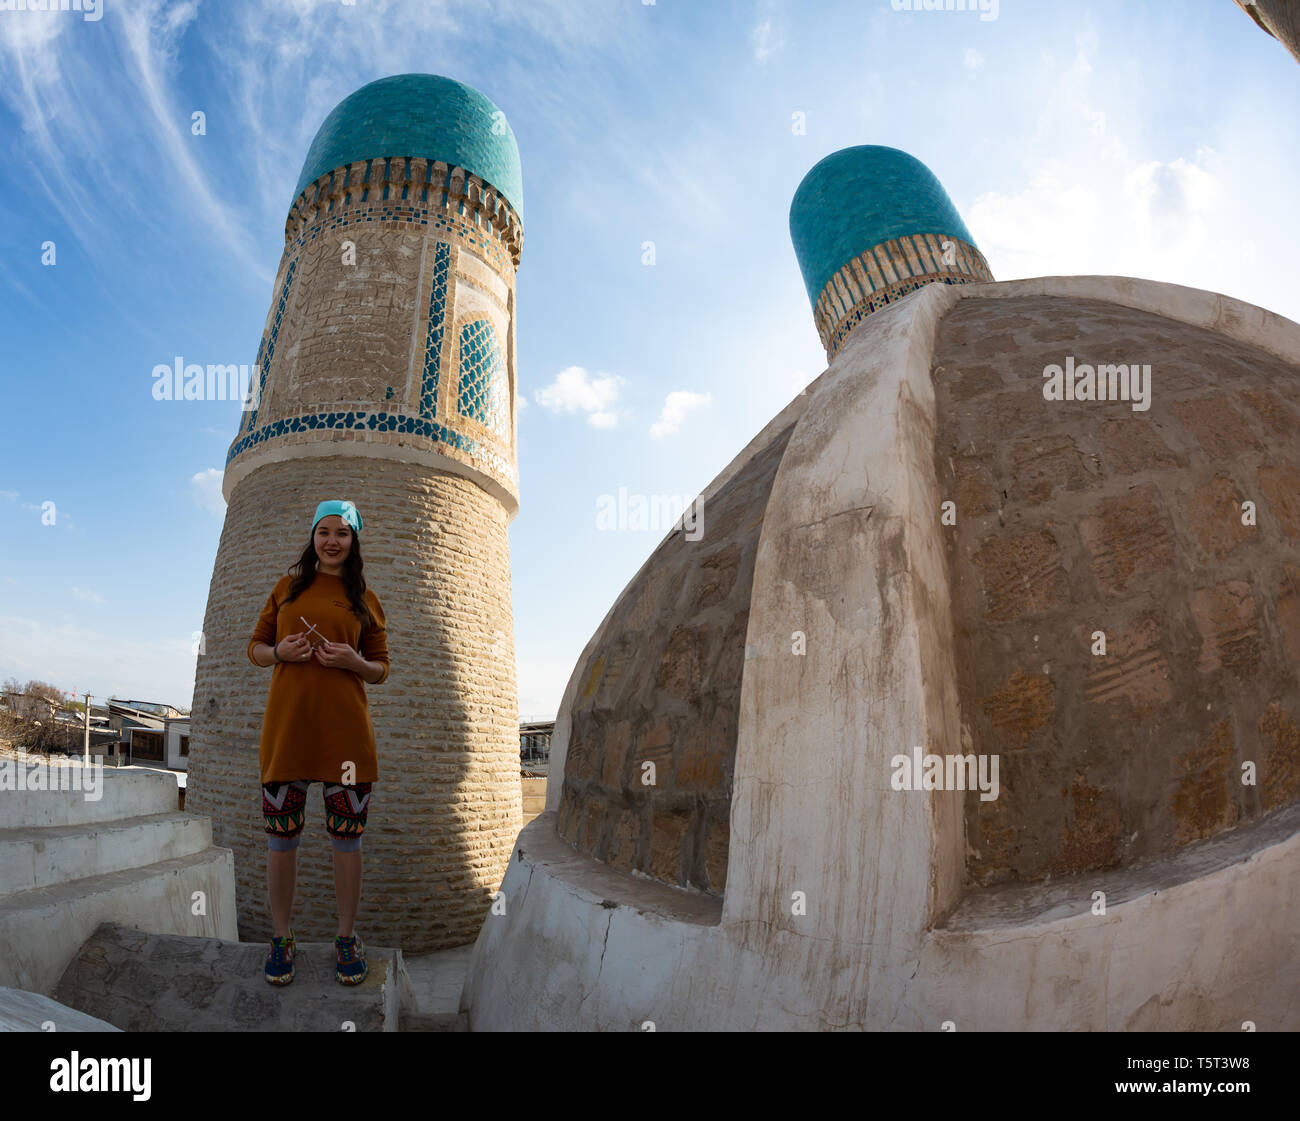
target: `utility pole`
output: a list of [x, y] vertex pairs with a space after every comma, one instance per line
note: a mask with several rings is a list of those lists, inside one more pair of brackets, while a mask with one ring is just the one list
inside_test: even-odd
[[84, 712], [84, 747], [85, 765], [90, 766], [90, 703], [91, 699], [89, 694], [84, 694], [85, 703]]

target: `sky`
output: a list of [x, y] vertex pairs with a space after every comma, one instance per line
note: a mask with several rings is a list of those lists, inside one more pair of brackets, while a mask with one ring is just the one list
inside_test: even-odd
[[670, 525], [606, 527], [598, 513], [620, 494], [689, 502], [826, 363], [789, 239], [788, 206], [801, 177], [823, 156], [851, 144], [888, 144], [920, 158], [945, 186], [998, 279], [1075, 274], [1130, 275], [1218, 291], [1300, 321], [1295, 200], [1300, 168], [1300, 66], [1231, 1], [1009, 0], [981, 13], [896, 10], [890, 0], [102, 0], [98, 12], [13, 11], [19, 0], [0, 0], [0, 388], [0, 678], [48, 680], [66, 691], [191, 705], [196, 651], [224, 515], [221, 470], [241, 417], [239, 402], [154, 400], [152, 369], [161, 362], [252, 363], [272, 295], [287, 208], [311, 138], [331, 108], [359, 86], [385, 75], [418, 71], [447, 75], [482, 90], [507, 116], [519, 144], [524, 181], [524, 247], [517, 282], [520, 511], [509, 528], [520, 716], [553, 718], [583, 646]]

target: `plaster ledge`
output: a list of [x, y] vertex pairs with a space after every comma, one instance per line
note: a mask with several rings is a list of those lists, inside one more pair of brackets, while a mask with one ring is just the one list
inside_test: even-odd
[[722, 915], [722, 899], [704, 893], [679, 889], [636, 875], [620, 872], [570, 847], [556, 833], [557, 811], [546, 811], [521, 830], [511, 861], [527, 863], [531, 868], [542, 869], [571, 892], [589, 903], [612, 909], [621, 906], [666, 920], [705, 926], [719, 926]]
[[1267, 814], [1262, 819], [1189, 845], [1170, 855], [1121, 869], [1077, 875], [1049, 883], [1010, 884], [968, 891], [945, 921], [936, 926], [936, 932], [972, 933], [984, 930], [1000, 930], [1079, 917], [1090, 913], [1093, 891], [1105, 891], [1107, 908], [1194, 882], [1238, 864], [1247, 863], [1272, 848], [1289, 845], [1300, 849], [1300, 803]]

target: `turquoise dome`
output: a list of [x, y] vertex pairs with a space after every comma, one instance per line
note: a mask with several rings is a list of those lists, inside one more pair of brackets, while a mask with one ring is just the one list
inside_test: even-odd
[[502, 114], [503, 132], [492, 131], [497, 107], [481, 92], [455, 80], [431, 74], [404, 74], [383, 78], [361, 87], [338, 104], [325, 119], [310, 146], [294, 195], [295, 199], [314, 179], [344, 164], [377, 157], [406, 156], [436, 159], [466, 169], [498, 190], [522, 219], [522, 181], [518, 147], [512, 130]]
[[883, 146], [861, 145], [840, 150], [819, 161], [800, 182], [790, 208], [790, 233], [810, 301], [814, 306], [824, 287], [838, 269], [862, 253], [887, 240], [910, 234], [947, 234], [975, 246], [971, 236], [940, 182], [923, 163], [903, 151]]

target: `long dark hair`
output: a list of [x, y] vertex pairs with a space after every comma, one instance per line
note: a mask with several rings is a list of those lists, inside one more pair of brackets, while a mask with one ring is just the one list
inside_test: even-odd
[[[363, 573], [363, 562], [358, 534], [353, 529], [351, 547], [343, 566], [341, 575], [352, 611], [361, 621], [363, 630], [373, 624], [373, 618], [365, 600], [366, 582]], [[317, 573], [318, 558], [314, 544], [315, 525], [312, 534], [298, 561], [290, 567], [289, 573], [295, 573], [291, 582], [286, 602], [290, 602], [312, 585]]]

